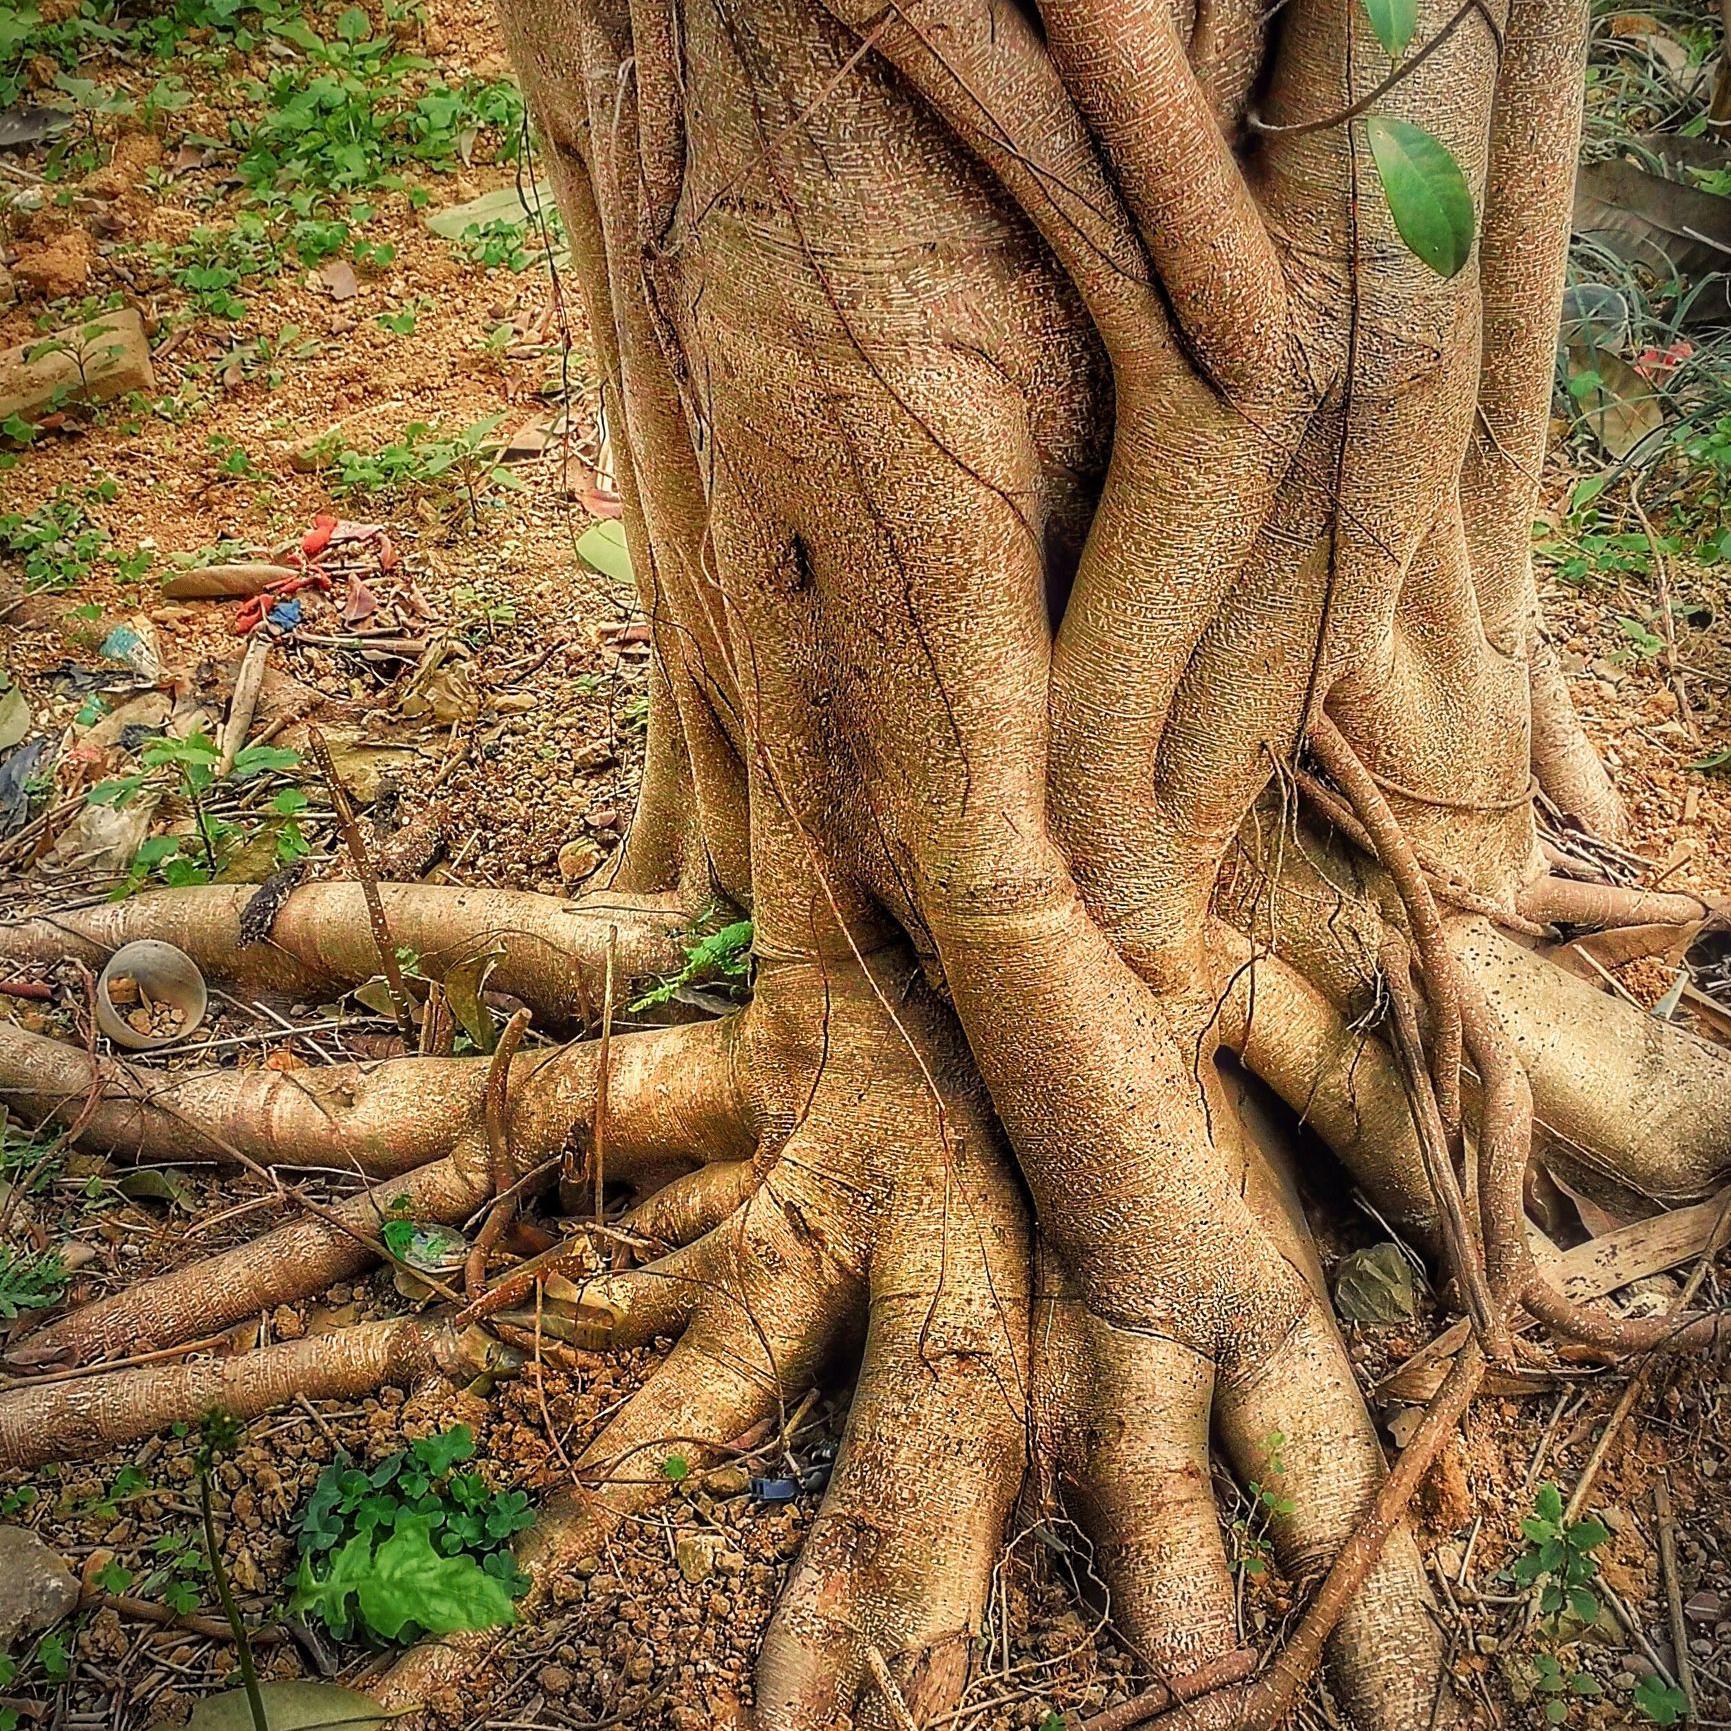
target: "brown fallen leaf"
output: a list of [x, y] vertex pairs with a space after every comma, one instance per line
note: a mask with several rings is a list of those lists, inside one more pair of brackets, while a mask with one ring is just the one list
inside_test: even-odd
[[359, 292], [358, 278], [352, 264], [342, 259], [331, 259], [321, 266], [317, 274], [320, 280], [333, 300], [343, 302], [353, 299]]

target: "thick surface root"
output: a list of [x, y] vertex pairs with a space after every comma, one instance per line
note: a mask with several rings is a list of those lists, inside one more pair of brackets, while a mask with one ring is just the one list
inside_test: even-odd
[[385, 1176], [412, 1169], [447, 1153], [464, 1126], [478, 1118], [486, 1073], [485, 1059], [406, 1059], [383, 1064], [341, 1064], [283, 1073], [259, 1069], [161, 1070], [92, 1055], [0, 1022], [0, 1100], [15, 1117], [36, 1125], [58, 1120], [84, 1146], [137, 1161], [239, 1161]]
[[[691, 914], [675, 895], [631, 896], [598, 893], [580, 901], [507, 890], [385, 884], [378, 886], [391, 944], [414, 952], [424, 975], [438, 980], [452, 967], [499, 951], [489, 985], [529, 1004], [548, 1025], [582, 1025], [599, 1019], [610, 944], [619, 983], [675, 972], [685, 959], [677, 938], [690, 924]], [[0, 955], [17, 963], [53, 964], [71, 958], [98, 969], [121, 944], [143, 936], [164, 939], [187, 951], [209, 975], [248, 989], [305, 1000], [342, 992], [379, 973], [378, 945], [359, 883], [331, 882], [302, 885], [286, 897], [264, 936], [253, 935], [244, 916], [256, 892], [249, 886], [165, 889], [63, 914], [37, 916], [0, 928]]]
[[232, 1357], [104, 1372], [17, 1389], [0, 1396], [0, 1468], [23, 1471], [45, 1463], [89, 1458], [179, 1424], [196, 1425], [215, 1412], [236, 1420], [251, 1419], [300, 1398], [347, 1401], [372, 1393], [385, 1383], [407, 1383], [442, 1364], [457, 1364], [456, 1343], [442, 1323], [402, 1319], [356, 1324], [335, 1335], [284, 1342]]

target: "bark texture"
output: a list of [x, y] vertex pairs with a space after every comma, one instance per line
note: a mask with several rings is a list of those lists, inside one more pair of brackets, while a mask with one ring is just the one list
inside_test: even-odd
[[[1731, 1164], [1731, 1069], [1723, 1053], [1594, 991], [1544, 960], [1550, 924], [1698, 918], [1698, 906], [1549, 877], [1534, 792], [1609, 832], [1621, 816], [1544, 643], [1528, 549], [1550, 394], [1582, 88], [1586, 0], [1427, 1], [1401, 78], [1352, 1], [1078, 0], [502, 0], [506, 28], [558, 194], [611, 412], [629, 545], [657, 651], [646, 782], [614, 883], [571, 906], [508, 892], [390, 891], [391, 927], [436, 972], [485, 943], [507, 951], [494, 978], [553, 1026], [603, 1021], [605, 982], [670, 970], [680, 932], [719, 899], [753, 919], [754, 996], [736, 1017], [487, 1063], [424, 1059], [365, 1074], [179, 1080], [167, 1092], [8, 1035], [0, 1072], [107, 1146], [357, 1163], [428, 1218], [461, 1219], [558, 1161], [630, 1186], [660, 1261], [609, 1272], [579, 1249], [494, 1281], [459, 1317], [511, 1337], [537, 1281], [573, 1342], [677, 1344], [592, 1445], [523, 1551], [537, 1590], [656, 1492], [628, 1463], [670, 1436], [700, 1454], [771, 1414], [851, 1338], [864, 1358], [838, 1468], [758, 1664], [757, 1723], [777, 1731], [925, 1723], [958, 1697], [1008, 1511], [1024, 1478], [1080, 1518], [1158, 1707], [1180, 1726], [1277, 1724], [1326, 1648], [1342, 1712], [1365, 1731], [1450, 1723], [1440, 1640], [1402, 1506], [1523, 1311], [1610, 1349], [1656, 1342], [1554, 1294], [1533, 1265], [1520, 1213], [1531, 1158], [1624, 1208], [1701, 1198]], [[1314, 1252], [1245, 1071], [1310, 1124], [1387, 1217], [1424, 1246], [1476, 1331], [1392, 1476], [1330, 1312]], [[373, 968], [358, 892], [328, 884], [297, 890], [260, 946], [226, 892], [172, 892], [11, 930], [7, 954], [102, 953], [148, 930], [261, 987], [320, 991]], [[83, 1360], [199, 1336], [376, 1255], [365, 1199], [50, 1323], [40, 1342]], [[1279, 1435], [1289, 1509], [1272, 1523], [1282, 1565], [1320, 1584], [1286, 1651], [1251, 1677], [1210, 1481], [1210, 1446], [1254, 1479]], [[1440, 136], [1468, 177], [1480, 226], [1468, 266], [1445, 281], [1396, 235], [1354, 110], [1371, 100]], [[257, 1411], [300, 1362], [291, 1355], [164, 1383], [140, 1372], [74, 1409], [42, 1390], [0, 1399], [0, 1459], [28, 1456], [35, 1436], [133, 1436], [215, 1389]], [[421, 1326], [371, 1334], [319, 1373], [332, 1392], [438, 1362], [447, 1339]], [[405, 1704], [474, 1661], [460, 1640], [411, 1654], [388, 1687]], [[1719, 1338], [1703, 1317], [1674, 1324], [1668, 1345]]]

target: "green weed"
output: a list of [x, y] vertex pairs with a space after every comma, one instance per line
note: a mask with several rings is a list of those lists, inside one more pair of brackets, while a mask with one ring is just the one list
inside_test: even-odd
[[490, 488], [522, 490], [524, 483], [500, 461], [500, 448], [494, 434], [505, 417], [503, 413], [480, 420], [455, 433], [438, 430], [426, 423], [411, 423], [396, 440], [367, 453], [329, 440], [315, 448], [315, 456], [333, 471], [332, 488], [337, 494], [378, 497], [401, 496], [416, 493], [453, 496], [465, 501], [471, 522], [478, 524], [480, 508]]
[[0, 513], [0, 559], [20, 569], [26, 588], [32, 591], [58, 591], [74, 588], [89, 578], [109, 551], [109, 533], [89, 514], [91, 505], [110, 502], [117, 494], [116, 483], [106, 478], [83, 487], [62, 486], [52, 498], [31, 512]]
[[192, 835], [171, 833], [152, 837], [138, 848], [127, 876], [113, 893], [116, 900], [137, 891], [153, 876], [173, 888], [211, 882], [262, 827], [273, 839], [277, 862], [287, 864], [309, 851], [299, 820], [309, 801], [306, 793], [294, 786], [279, 787], [257, 819], [232, 820], [211, 810], [214, 793], [234, 790], [258, 777], [283, 775], [300, 765], [299, 753], [280, 747], [258, 744], [240, 750], [226, 776], [218, 777], [221, 755], [218, 744], [200, 731], [184, 738], [160, 737], [142, 747], [139, 772], [101, 782], [86, 793], [88, 803], [118, 807], [126, 805], [147, 785], [178, 790], [193, 811], [194, 827]]
[[525, 1492], [494, 1490], [478, 1472], [456, 1470], [475, 1453], [469, 1428], [459, 1425], [388, 1456], [369, 1472], [343, 1456], [322, 1472], [300, 1523], [300, 1562], [290, 1608], [318, 1618], [341, 1639], [359, 1631], [389, 1641], [413, 1639], [416, 1635], [493, 1627], [515, 1620], [514, 1602], [530, 1583], [516, 1568], [508, 1541], [534, 1521]]
[[44, 1309], [58, 1301], [66, 1286], [68, 1274], [56, 1252], [26, 1252], [7, 1244], [0, 1244], [0, 1320], [10, 1322], [26, 1311]]
[[747, 920], [731, 923], [706, 935], [693, 934], [685, 945], [687, 961], [677, 974], [664, 979], [629, 1004], [628, 1009], [634, 1013], [671, 1001], [681, 989], [694, 984], [724, 983], [742, 987], [750, 974], [753, 924]]

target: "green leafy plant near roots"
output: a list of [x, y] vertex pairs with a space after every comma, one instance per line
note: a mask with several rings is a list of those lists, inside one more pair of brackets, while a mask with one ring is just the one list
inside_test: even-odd
[[[1604, 1686], [1590, 1673], [1568, 1662], [1567, 1654], [1577, 1636], [1601, 1617], [1601, 1603], [1591, 1584], [1600, 1574], [1594, 1554], [1610, 1538], [1606, 1527], [1593, 1516], [1569, 1520], [1562, 1495], [1554, 1483], [1538, 1486], [1532, 1511], [1520, 1524], [1526, 1544], [1507, 1570], [1516, 1585], [1538, 1593], [1539, 1635], [1548, 1644], [1532, 1654], [1532, 1688], [1547, 1724], [1565, 1724], [1575, 1701], [1602, 1696]], [[1644, 1716], [1657, 1724], [1675, 1724], [1684, 1704], [1682, 1694], [1656, 1677], [1647, 1677], [1634, 1689], [1634, 1703]]]
[[0, 559], [18, 568], [29, 591], [62, 591], [76, 587], [90, 577], [104, 558], [111, 558], [109, 533], [90, 515], [90, 505], [112, 501], [118, 488], [107, 478], [81, 488], [61, 487], [51, 499], [29, 512], [16, 511], [0, 514]]
[[26, 1252], [8, 1244], [0, 1243], [0, 1321], [10, 1322], [26, 1311], [46, 1308], [59, 1300], [69, 1277], [59, 1257], [55, 1252]]
[[1263, 1440], [1264, 1464], [1261, 1477], [1246, 1481], [1245, 1488], [1252, 1505], [1250, 1513], [1233, 1521], [1232, 1532], [1239, 1565], [1245, 1577], [1254, 1581], [1267, 1576], [1272, 1554], [1267, 1534], [1271, 1519], [1288, 1517], [1296, 1511], [1296, 1505], [1283, 1488], [1286, 1471], [1284, 1459], [1285, 1437], [1276, 1431]]
[[670, 1002], [682, 988], [697, 984], [724, 983], [744, 984], [750, 975], [753, 923], [749, 920], [731, 923], [706, 935], [693, 937], [685, 946], [687, 958], [685, 966], [631, 1002], [628, 1007], [633, 1013]]
[[396, 171], [412, 165], [449, 166], [465, 154], [469, 141], [482, 129], [494, 129], [504, 141], [500, 154], [509, 155], [522, 121], [522, 103], [510, 83], [473, 80], [458, 86], [449, 85], [426, 58], [403, 53], [392, 34], [374, 35], [368, 13], [352, 6], [337, 20], [335, 38], [327, 41], [299, 18], [274, 22], [272, 32], [302, 52], [305, 60], [247, 88], [257, 117], [233, 122], [232, 141], [242, 150], [239, 173], [255, 189], [308, 186], [337, 190], [396, 184]]
[[[193, 835], [169, 834], [152, 837], [137, 849], [128, 876], [113, 892], [117, 899], [135, 891], [154, 875], [172, 888], [213, 881], [254, 832], [250, 825], [216, 816], [207, 807], [213, 792], [267, 775], [280, 775], [299, 766], [299, 753], [282, 747], [255, 745], [240, 750], [227, 774], [219, 775], [222, 754], [217, 743], [201, 732], [182, 738], [165, 737], [150, 741], [140, 751], [141, 771], [99, 783], [85, 795], [90, 804], [123, 807], [151, 783], [176, 785], [193, 809]], [[308, 796], [297, 787], [283, 786], [272, 796], [261, 818], [274, 839], [274, 854], [279, 864], [289, 864], [309, 851], [298, 817], [308, 805]]]
[[509, 1540], [533, 1522], [525, 1492], [494, 1490], [478, 1472], [456, 1470], [475, 1453], [470, 1429], [459, 1425], [391, 1454], [367, 1471], [342, 1456], [322, 1473], [300, 1523], [301, 1560], [291, 1603], [296, 1612], [317, 1617], [340, 1639], [358, 1633], [386, 1642], [500, 1625], [514, 1621], [514, 1601], [529, 1585], [513, 1562]]
[[420, 494], [454, 496], [463, 500], [472, 522], [478, 522], [481, 505], [489, 489], [522, 490], [524, 482], [501, 461], [497, 431], [505, 417], [503, 412], [480, 419], [455, 434], [438, 430], [426, 423], [410, 423], [398, 438], [368, 453], [327, 439], [314, 448], [314, 457], [330, 467], [332, 491], [345, 496], [384, 497]]

